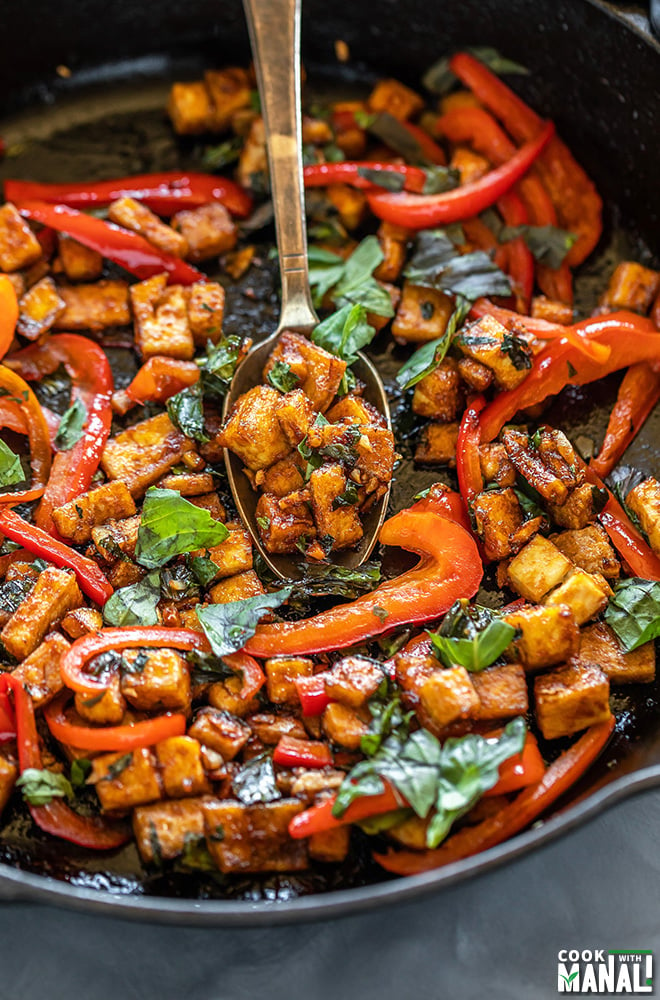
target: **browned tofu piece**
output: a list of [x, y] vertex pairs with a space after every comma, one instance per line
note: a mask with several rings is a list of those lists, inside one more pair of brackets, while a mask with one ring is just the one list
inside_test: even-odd
[[224, 269], [234, 280], [238, 281], [249, 269], [255, 256], [256, 250], [256, 245], [247, 245], [229, 252], [224, 255], [223, 263]]
[[213, 107], [212, 120], [212, 131], [223, 131], [229, 127], [232, 117], [236, 112], [250, 105], [252, 85], [248, 71], [238, 67], [228, 67], [222, 70], [207, 70], [204, 75], [204, 81], [211, 97]]
[[342, 183], [331, 183], [326, 189], [326, 198], [336, 210], [342, 223], [347, 230], [351, 232], [359, 227], [364, 221], [367, 210], [367, 204], [364, 192]]
[[238, 182], [243, 186], [250, 189], [264, 187], [268, 179], [269, 168], [266, 147], [265, 127], [262, 116], [258, 115], [251, 123], [246, 135], [240, 155], [236, 174]]
[[597, 665], [607, 676], [612, 684], [641, 683], [649, 683], [655, 680], [656, 668], [655, 647], [653, 642], [646, 643], [631, 652], [624, 652], [613, 630], [603, 622], [597, 622], [583, 629], [580, 634], [579, 655], [580, 662]]
[[582, 529], [565, 531], [559, 534], [552, 536], [551, 540], [558, 549], [578, 567], [590, 573], [600, 573], [608, 579], [618, 578], [620, 571], [620, 563], [604, 529], [598, 524], [593, 524]]
[[483, 541], [486, 558], [490, 560], [499, 560], [509, 556], [520, 548], [517, 534], [524, 523], [522, 509], [513, 489], [505, 488], [480, 493], [474, 500], [473, 509], [478, 533]]
[[570, 570], [572, 565], [569, 559], [549, 540], [538, 534], [510, 561], [507, 572], [509, 581], [514, 590], [527, 600], [537, 603], [554, 587], [558, 585]]
[[440, 729], [460, 719], [468, 718], [479, 707], [479, 699], [470, 676], [464, 667], [456, 665], [450, 668], [435, 671], [419, 685], [419, 694], [421, 706], [433, 724]]
[[452, 154], [449, 166], [458, 171], [461, 185], [473, 182], [484, 176], [491, 168], [489, 160], [470, 149], [465, 147], [460, 146], [455, 148]]
[[180, 798], [204, 794], [211, 789], [202, 764], [200, 742], [189, 736], [175, 736], [158, 742], [154, 747], [165, 795], [170, 798]]
[[269, 700], [276, 704], [299, 705], [298, 693], [295, 683], [295, 677], [310, 677], [314, 672], [314, 665], [311, 659], [303, 658], [277, 657], [265, 661], [264, 668], [266, 676], [266, 683]]
[[309, 839], [308, 843], [309, 855], [316, 861], [327, 863], [340, 863], [347, 857], [350, 846], [350, 823], [331, 830], [313, 834]]
[[326, 416], [330, 423], [335, 424], [344, 421], [364, 426], [385, 427], [386, 423], [384, 416], [371, 404], [355, 393], [349, 393], [339, 398], [327, 412]]
[[60, 296], [54, 282], [51, 277], [44, 277], [30, 288], [21, 298], [19, 304], [19, 316], [16, 329], [19, 334], [31, 340], [35, 340], [48, 331], [53, 325], [56, 319], [66, 308], [65, 302]]
[[408, 342], [421, 343], [436, 339], [444, 333], [449, 319], [453, 311], [453, 302], [451, 298], [439, 290], [411, 284], [405, 280], [401, 297], [392, 326], [392, 333], [396, 339]]
[[209, 340], [215, 345], [221, 338], [225, 303], [225, 293], [223, 288], [219, 283], [210, 281], [204, 282], [199, 281], [193, 284], [184, 290], [187, 301], [189, 327], [196, 347], [205, 347]]
[[171, 473], [165, 476], [158, 484], [161, 488], [174, 490], [184, 497], [193, 497], [212, 493], [215, 483], [212, 473], [201, 472], [185, 472], [183, 473]]
[[216, 492], [195, 496], [189, 497], [189, 502], [198, 507], [207, 510], [213, 519], [224, 522], [226, 518], [226, 511]]
[[534, 690], [537, 722], [545, 739], [555, 739], [571, 735], [595, 724], [607, 721], [611, 715], [609, 703], [609, 679], [597, 666], [574, 661], [535, 679]]
[[332, 670], [327, 673], [325, 685], [327, 695], [332, 699], [352, 708], [360, 708], [374, 695], [383, 681], [385, 675], [381, 666], [378, 662], [363, 656], [346, 656], [334, 664]]
[[23, 660], [38, 647], [44, 637], [69, 611], [82, 605], [83, 599], [74, 573], [68, 570], [48, 567], [39, 576], [33, 588], [8, 620], [0, 634], [0, 638], [8, 652], [18, 660]]
[[124, 560], [118, 560], [110, 569], [107, 574], [108, 579], [114, 589], [132, 585], [143, 579], [147, 572], [141, 567], [130, 561]]
[[378, 80], [367, 101], [368, 107], [371, 112], [386, 112], [403, 122], [421, 111], [424, 106], [422, 98], [410, 88], [395, 79], [390, 78]]
[[492, 370], [481, 363], [471, 358], [463, 357], [458, 360], [458, 367], [459, 373], [464, 382], [478, 393], [484, 392], [490, 387], [494, 380], [494, 375]]
[[249, 805], [230, 800], [213, 800], [205, 803], [203, 808], [208, 849], [220, 871], [225, 873], [272, 872], [298, 871], [307, 868], [307, 848], [304, 840], [294, 840], [288, 836], [288, 826], [294, 816], [304, 810], [305, 803], [296, 799], [283, 799], [274, 802]]
[[179, 211], [171, 220], [171, 227], [183, 236], [188, 245], [187, 259], [196, 263], [218, 256], [235, 247], [238, 237], [238, 231], [227, 209], [219, 202], [211, 202], [197, 208]]
[[531, 366], [531, 351], [525, 341], [513, 334], [491, 316], [486, 316], [462, 328], [454, 339], [454, 343], [465, 356], [480, 362], [492, 369], [499, 389], [508, 390], [517, 387], [526, 377]]
[[257, 574], [252, 570], [248, 570], [223, 579], [213, 586], [209, 593], [211, 603], [227, 603], [264, 594], [265, 590]]
[[256, 711], [258, 707], [258, 703], [256, 699], [247, 700], [241, 697], [240, 693], [243, 683], [242, 677], [237, 676], [212, 684], [208, 691], [208, 701], [213, 708], [226, 712], [241, 718]]
[[149, 805], [139, 806], [134, 810], [132, 818], [133, 830], [138, 849], [143, 862], [150, 863], [173, 859], [181, 855], [189, 843], [204, 840], [204, 820], [202, 808], [202, 799], [188, 799], [154, 803]]
[[166, 413], [161, 413], [129, 428], [106, 442], [101, 460], [101, 467], [110, 480], [123, 480], [134, 498], [140, 496], [181, 460], [184, 454], [194, 448], [194, 444], [173, 425]]
[[449, 423], [456, 420], [464, 402], [464, 394], [457, 363], [454, 358], [447, 358], [428, 375], [415, 385], [412, 404], [413, 411], [421, 416], [430, 418], [441, 423]]
[[600, 495], [598, 490], [590, 484], [586, 483], [576, 487], [569, 495], [565, 503], [560, 505], [548, 504], [548, 512], [554, 522], [561, 527], [576, 530], [584, 528], [594, 520], [602, 506], [597, 505]]
[[140, 514], [129, 518], [117, 521], [112, 521], [97, 527], [92, 528], [91, 534], [93, 542], [103, 560], [109, 563], [113, 564], [122, 559], [122, 555], [131, 560], [134, 555], [141, 518]]
[[579, 629], [573, 613], [568, 607], [560, 605], [552, 606], [529, 606], [505, 616], [505, 621], [522, 632], [519, 639], [515, 640], [512, 647], [525, 670], [532, 671], [565, 662], [578, 652], [580, 637]]
[[278, 420], [278, 415], [282, 399], [281, 394], [271, 386], [261, 385], [253, 388], [239, 397], [231, 411], [225, 424], [218, 437], [219, 443], [236, 454], [249, 469], [256, 470], [267, 468], [286, 456], [291, 451], [291, 446]]
[[655, 296], [660, 289], [660, 272], [645, 267], [635, 261], [624, 261], [617, 266], [610, 279], [606, 290], [601, 297], [600, 305], [608, 307], [614, 310], [621, 309], [629, 309], [644, 314], [648, 312]]
[[394, 282], [398, 279], [405, 262], [406, 254], [406, 240], [397, 238], [392, 234], [391, 227], [386, 223], [381, 223], [377, 234], [380, 246], [384, 259], [374, 271], [374, 276], [377, 280], [385, 282]]
[[319, 538], [323, 538], [329, 536], [332, 540], [332, 551], [353, 547], [362, 537], [364, 532], [356, 507], [352, 504], [337, 506], [337, 500], [344, 494], [347, 484], [347, 478], [339, 464], [327, 464], [312, 472], [309, 482], [312, 510]]
[[121, 681], [121, 692], [129, 703], [136, 709], [151, 711], [159, 710], [186, 711], [190, 705], [190, 679], [186, 661], [177, 651], [167, 648], [154, 650], [126, 649], [123, 654], [124, 663], [129, 665], [123, 669]]
[[75, 707], [80, 717], [91, 724], [100, 725], [117, 725], [122, 722], [126, 709], [126, 702], [121, 692], [120, 678], [118, 674], [111, 678], [106, 689], [101, 696], [94, 695], [90, 697], [79, 692], [75, 696]]
[[415, 462], [422, 464], [445, 465], [451, 467], [456, 467], [456, 451], [459, 426], [457, 422], [447, 423], [439, 423], [433, 422], [426, 425], [422, 430], [415, 452]]
[[252, 569], [253, 563], [252, 542], [248, 531], [241, 527], [231, 525], [228, 537], [220, 544], [204, 550], [199, 550], [192, 555], [205, 555], [213, 561], [218, 568], [217, 578], [229, 577]]
[[301, 740], [308, 739], [308, 734], [301, 720], [294, 715], [277, 715], [267, 712], [252, 715], [249, 719], [249, 726], [257, 739], [267, 746], [275, 746], [283, 736], [290, 736]]
[[485, 484], [495, 483], [503, 487], [514, 486], [516, 481], [516, 471], [507, 454], [504, 444], [495, 442], [479, 446], [480, 465]]
[[576, 485], [575, 475], [569, 472], [569, 481], [545, 462], [540, 450], [535, 447], [526, 433], [513, 429], [504, 431], [503, 441], [509, 460], [520, 474], [540, 495], [546, 502], [554, 504], [564, 504], [568, 497], [569, 489]]
[[53, 699], [63, 688], [63, 683], [60, 673], [60, 662], [62, 655], [70, 648], [70, 644], [60, 633], [50, 633], [45, 638], [29, 656], [12, 672], [14, 677], [18, 678], [31, 696], [35, 708], [39, 708]]
[[205, 706], [196, 713], [194, 720], [188, 731], [189, 735], [203, 745], [209, 747], [222, 755], [224, 761], [233, 760], [246, 744], [251, 734], [251, 728], [246, 723], [227, 712], [219, 710], [209, 706]]
[[363, 426], [355, 446], [357, 454], [357, 463], [350, 476], [352, 480], [362, 486], [368, 494], [389, 483], [392, 479], [394, 463], [396, 457], [393, 433], [385, 427]]
[[100, 612], [92, 608], [79, 608], [73, 610], [65, 615], [61, 622], [61, 628], [70, 638], [74, 640], [92, 632], [98, 632], [103, 626], [103, 616]]
[[255, 475], [255, 485], [261, 488], [264, 492], [279, 498], [283, 497], [290, 493], [298, 491], [304, 487], [304, 480], [302, 472], [303, 460], [297, 451], [264, 470], [257, 471]]
[[144, 359], [159, 355], [189, 361], [194, 355], [194, 344], [188, 320], [187, 304], [183, 289], [179, 286], [167, 286], [167, 274], [160, 274], [131, 286], [130, 291], [130, 299], [135, 322], [135, 334], [136, 348]]
[[572, 612], [578, 624], [582, 625], [605, 609], [612, 592], [604, 578], [590, 574], [578, 569], [573, 569], [567, 576], [564, 581], [544, 598], [544, 604], [549, 605], [566, 605]]
[[475, 690], [480, 703], [473, 708], [471, 714], [474, 719], [485, 721], [510, 718], [519, 715], [524, 715], [528, 710], [528, 692], [525, 672], [519, 664], [508, 664], [490, 668], [470, 675]]
[[135, 503], [125, 483], [121, 480], [114, 480], [97, 487], [62, 506], [53, 510], [53, 520], [59, 533], [76, 545], [82, 545], [92, 538], [92, 528], [113, 519], [122, 519], [136, 514]]
[[322, 721], [322, 729], [328, 739], [334, 744], [350, 750], [360, 750], [362, 736], [368, 732], [368, 725], [353, 708], [338, 702], [331, 702], [323, 712]]
[[282, 397], [280, 406], [277, 412], [277, 417], [284, 433], [291, 446], [297, 448], [307, 434], [316, 414], [312, 403], [300, 388], [288, 392]]
[[116, 753], [104, 754], [94, 758], [92, 762], [92, 771], [87, 783], [94, 785], [103, 811], [127, 811], [136, 806], [159, 800], [163, 796], [161, 783], [155, 756], [150, 748], [141, 748], [127, 753]]
[[18, 776], [18, 766], [4, 755], [0, 755], [0, 815], [1, 815], [11, 796]]
[[125, 196], [111, 203], [108, 209], [108, 216], [111, 221], [131, 231], [136, 232], [145, 238], [151, 244], [165, 253], [182, 258], [186, 256], [189, 248], [185, 237], [164, 223], [147, 207], [131, 197]]
[[87, 247], [65, 234], [59, 234], [58, 241], [59, 258], [65, 275], [68, 281], [75, 282], [94, 282], [100, 278], [103, 268], [103, 257], [99, 252]]
[[556, 300], [550, 299], [543, 295], [532, 297], [531, 310], [531, 317], [537, 318], [562, 325], [570, 325], [573, 321], [573, 310], [571, 306]]
[[316, 528], [308, 504], [295, 494], [280, 498], [267, 494], [262, 494], [257, 504], [256, 515], [261, 538], [267, 550], [274, 553], [296, 552], [297, 543], [307, 542], [316, 537]]
[[13, 272], [22, 268], [26, 268], [35, 263], [42, 255], [42, 247], [26, 221], [21, 216], [15, 206], [8, 201], [0, 209], [0, 270], [6, 272]]
[[639, 519], [643, 530], [647, 536], [651, 547], [656, 554], [660, 555], [660, 481], [650, 476], [629, 492], [626, 498], [627, 505]]
[[209, 91], [202, 80], [189, 83], [174, 83], [171, 88], [167, 105], [167, 112], [177, 133], [183, 135], [196, 135], [211, 130], [214, 118], [214, 105]]
[[58, 285], [58, 294], [64, 300], [66, 307], [56, 318], [53, 324], [53, 329], [70, 331], [85, 330], [97, 331], [109, 326], [122, 326], [130, 324], [131, 320], [127, 282], [120, 280], [103, 280], [92, 284], [81, 284], [74, 286]]
[[285, 331], [279, 339], [264, 369], [263, 376], [266, 380], [269, 371], [277, 361], [287, 364], [300, 381], [300, 388], [309, 399], [315, 409], [324, 413], [333, 401], [346, 369], [346, 363], [299, 334]]

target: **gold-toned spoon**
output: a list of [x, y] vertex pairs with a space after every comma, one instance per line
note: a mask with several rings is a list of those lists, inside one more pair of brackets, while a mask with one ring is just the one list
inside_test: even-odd
[[[238, 369], [225, 400], [224, 413], [225, 417], [241, 395], [262, 382], [263, 368], [281, 333], [286, 330], [309, 336], [319, 322], [312, 304], [309, 286], [302, 163], [301, 118], [300, 40], [301, 0], [243, 0], [251, 40], [266, 136], [282, 288], [280, 321], [274, 333], [251, 350]], [[257, 548], [272, 571], [282, 578], [300, 578], [306, 565], [302, 555], [275, 555], [268, 552], [261, 541], [256, 520], [257, 495], [246, 476], [240, 459], [225, 448], [225, 459], [230, 486], [239, 514], [249, 530]], [[355, 548], [332, 553], [332, 563], [354, 569], [364, 562], [372, 551], [385, 516], [390, 490], [362, 516], [364, 535]], [[391, 428], [389, 408], [383, 384], [374, 367], [361, 353], [353, 368], [355, 375], [365, 385], [364, 398], [382, 412]]]

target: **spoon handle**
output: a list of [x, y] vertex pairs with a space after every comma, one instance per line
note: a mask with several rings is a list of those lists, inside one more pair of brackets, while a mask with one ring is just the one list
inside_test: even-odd
[[301, 0], [243, 0], [253, 52], [267, 140], [271, 190], [273, 199], [282, 286], [282, 309], [278, 330], [287, 329], [309, 332], [318, 321], [312, 305], [309, 287], [302, 165], [300, 40]]

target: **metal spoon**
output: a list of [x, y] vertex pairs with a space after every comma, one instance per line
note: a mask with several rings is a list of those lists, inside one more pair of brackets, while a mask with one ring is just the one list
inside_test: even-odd
[[[251, 350], [238, 369], [225, 399], [224, 412], [225, 418], [240, 395], [262, 382], [263, 368], [280, 334], [287, 329], [308, 336], [319, 322], [311, 301], [308, 272], [302, 163], [301, 118], [300, 41], [301, 0], [243, 0], [252, 46], [266, 134], [282, 288], [282, 306], [279, 324], [274, 333]], [[260, 538], [255, 516], [258, 494], [252, 489], [238, 457], [225, 448], [225, 459], [230, 486], [239, 514], [249, 530], [257, 548], [272, 571], [282, 578], [300, 578], [306, 563], [302, 555], [274, 555], [266, 551]], [[332, 553], [333, 563], [350, 569], [362, 564], [372, 551], [385, 516], [390, 490], [362, 518], [364, 534], [356, 548]], [[364, 398], [382, 412], [391, 428], [389, 408], [383, 384], [376, 370], [361, 353], [352, 370], [365, 385]]]

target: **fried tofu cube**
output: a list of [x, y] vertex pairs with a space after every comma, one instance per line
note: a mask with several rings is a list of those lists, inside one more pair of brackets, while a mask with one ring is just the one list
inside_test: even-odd
[[258, 115], [251, 123], [244, 142], [239, 158], [237, 173], [238, 182], [244, 187], [251, 189], [263, 189], [267, 187], [269, 171], [266, 143], [265, 127], [262, 116]]
[[486, 174], [491, 168], [489, 160], [470, 149], [465, 147], [460, 146], [455, 148], [452, 154], [449, 166], [458, 171], [461, 185], [474, 182], [478, 180]]
[[465, 383], [477, 392], [481, 393], [486, 391], [492, 384], [494, 380], [494, 375], [492, 370], [481, 363], [471, 358], [463, 357], [458, 360], [458, 366], [459, 374]]
[[[315, 538], [317, 533], [314, 521], [307, 502], [287, 496], [280, 498], [267, 494], [262, 494], [257, 504], [256, 514], [260, 535], [264, 545], [269, 552], [278, 553], [295, 552], [298, 544]], [[296, 498], [297, 494], [291, 495]]]
[[655, 296], [660, 289], [660, 272], [645, 267], [635, 261], [624, 261], [617, 266], [610, 279], [606, 290], [601, 297], [600, 304], [613, 310], [622, 309], [629, 309], [644, 315], [648, 312]]
[[583, 629], [580, 634], [579, 659], [582, 663], [596, 664], [608, 677], [612, 684], [649, 683], [655, 680], [656, 672], [655, 646], [653, 642], [646, 643], [631, 652], [624, 652], [613, 630], [603, 622], [597, 622]]
[[458, 422], [446, 423], [439, 423], [433, 422], [428, 424], [423, 428], [415, 452], [415, 462], [422, 464], [443, 465], [450, 467], [456, 467], [456, 452], [459, 427]]
[[499, 389], [507, 390], [515, 388], [525, 379], [531, 366], [531, 351], [525, 341], [509, 331], [500, 323], [491, 316], [486, 316], [464, 327], [454, 339], [454, 343], [465, 356], [480, 362], [492, 369]]
[[537, 722], [545, 739], [555, 739], [571, 735], [595, 724], [607, 721], [611, 716], [609, 701], [609, 679], [597, 666], [574, 661], [535, 679], [534, 690]]
[[168, 798], [181, 798], [203, 794], [211, 789], [202, 764], [200, 742], [189, 736], [174, 736], [158, 742], [154, 749], [160, 771], [160, 775], [165, 794]]
[[[509, 460], [520, 474], [540, 495], [546, 502], [554, 504], [564, 504], [568, 498], [569, 488], [575, 486], [575, 476], [567, 468], [559, 470], [550, 466], [545, 460], [539, 448], [535, 447], [531, 442], [528, 434], [514, 429], [504, 431], [503, 441]], [[566, 470], [568, 477], [563, 474]]]
[[336, 210], [343, 225], [349, 232], [358, 228], [365, 219], [367, 208], [366, 196], [363, 192], [343, 183], [331, 183], [326, 189], [326, 198]]
[[122, 722], [126, 709], [126, 702], [121, 692], [119, 674], [111, 678], [106, 689], [99, 699], [98, 694], [89, 697], [79, 692], [75, 694], [75, 708], [80, 717], [91, 724], [100, 725], [116, 725]]
[[217, 567], [217, 578], [229, 577], [253, 569], [253, 557], [251, 537], [247, 530], [238, 526], [231, 526], [229, 535], [222, 543], [205, 550], [199, 550], [192, 555], [205, 555], [212, 560]]
[[74, 286], [58, 285], [58, 293], [67, 307], [54, 320], [53, 329], [69, 331], [87, 330], [98, 331], [110, 326], [122, 326], [129, 325], [131, 321], [129, 302], [128, 283], [122, 280], [105, 280], [90, 284], [81, 284]]
[[280, 499], [290, 493], [300, 491], [304, 486], [304, 480], [302, 472], [302, 459], [297, 451], [275, 463], [267, 469], [258, 471], [255, 475], [255, 485], [261, 488], [264, 493], [272, 494]]
[[213, 519], [219, 521], [224, 521], [226, 517], [226, 511], [218, 496], [216, 491], [211, 493], [189, 497], [189, 502], [198, 507], [207, 510]]
[[280, 425], [287, 439], [292, 447], [297, 447], [307, 434], [316, 415], [313, 404], [299, 387], [288, 392], [282, 397], [277, 415]]
[[361, 428], [361, 434], [356, 443], [357, 463], [351, 474], [351, 479], [364, 487], [367, 493], [373, 492], [382, 484], [389, 484], [392, 478], [395, 455], [393, 433], [385, 427], [366, 426]]
[[456, 665], [450, 668], [438, 670], [422, 681], [419, 687], [420, 704], [434, 725], [440, 729], [460, 719], [468, 718], [479, 707], [479, 698], [469, 674], [463, 666]]
[[573, 310], [571, 306], [562, 302], [548, 298], [542, 295], [532, 297], [531, 308], [531, 314], [532, 318], [537, 318], [562, 325], [570, 325], [573, 321]]
[[326, 413], [338, 390], [346, 369], [346, 363], [313, 343], [303, 336], [286, 330], [279, 339], [263, 371], [264, 381], [276, 362], [287, 364], [300, 381], [300, 388], [311, 402], [315, 410]]
[[350, 846], [350, 823], [333, 829], [313, 834], [308, 841], [308, 846], [310, 858], [325, 863], [340, 863], [346, 859]]
[[548, 512], [552, 518], [559, 526], [574, 530], [585, 528], [590, 522], [594, 521], [599, 511], [603, 507], [598, 506], [601, 495], [599, 490], [587, 482], [576, 487], [569, 495], [565, 503], [560, 505], [548, 504]]
[[415, 285], [405, 280], [401, 297], [392, 326], [392, 333], [394, 337], [405, 342], [422, 343], [438, 338], [444, 333], [453, 310], [453, 301], [448, 295], [436, 289]]
[[578, 652], [580, 637], [579, 629], [572, 611], [567, 607], [561, 605], [551, 606], [529, 606], [505, 616], [505, 621], [517, 629], [523, 634], [513, 642], [513, 648], [525, 670], [532, 671], [565, 662]]
[[19, 772], [16, 764], [3, 755], [0, 755], [0, 815], [1, 815], [9, 800], [13, 791]]
[[205, 347], [208, 341], [215, 344], [221, 339], [225, 301], [225, 293], [223, 288], [219, 283], [209, 281], [203, 282], [199, 281], [189, 286], [184, 292], [187, 300], [188, 320], [194, 343], [196, 347]]
[[22, 218], [17, 209], [12, 203], [6, 202], [0, 209], [0, 270], [4, 272], [13, 272], [30, 266], [40, 259], [42, 255], [42, 247], [26, 221]]
[[214, 201], [193, 209], [182, 210], [172, 217], [171, 225], [174, 230], [182, 235], [188, 245], [187, 259], [196, 263], [216, 257], [232, 249], [237, 243], [238, 231], [227, 209], [220, 202]]
[[23, 660], [33, 652], [56, 623], [60, 621], [67, 612], [82, 605], [83, 599], [74, 573], [68, 570], [49, 567], [39, 574], [34, 586], [9, 619], [0, 633], [0, 638], [7, 651], [18, 660]]
[[191, 798], [139, 806], [133, 811], [132, 822], [135, 839], [142, 861], [148, 864], [176, 858], [182, 854], [189, 843], [204, 840], [204, 820], [201, 799]]
[[240, 694], [243, 684], [242, 678], [237, 676], [212, 684], [207, 693], [208, 701], [212, 707], [219, 710], [241, 718], [257, 710], [258, 706], [256, 699], [245, 699]]
[[165, 476], [157, 485], [162, 488], [174, 490], [184, 497], [192, 498], [210, 494], [215, 484], [212, 473], [196, 472], [188, 473], [172, 473]]
[[324, 711], [322, 718], [322, 730], [331, 743], [349, 750], [360, 750], [362, 736], [366, 734], [369, 727], [354, 709], [339, 702], [331, 702]]
[[471, 715], [474, 719], [486, 721], [510, 718], [519, 715], [525, 715], [528, 710], [528, 693], [525, 672], [519, 664], [509, 664], [493, 667], [471, 675], [471, 680], [480, 703], [472, 709]]
[[551, 540], [558, 549], [577, 566], [589, 573], [599, 573], [608, 579], [618, 578], [620, 571], [620, 563], [604, 529], [598, 524], [592, 524], [582, 529], [565, 531], [552, 537]]
[[300, 740], [308, 739], [307, 732], [301, 720], [294, 715], [280, 715], [264, 712], [251, 716], [249, 720], [249, 727], [257, 739], [267, 746], [275, 746], [283, 736], [290, 736]]
[[381, 223], [377, 235], [380, 246], [384, 259], [374, 271], [374, 277], [378, 280], [384, 282], [395, 282], [398, 278], [405, 262], [406, 254], [406, 239], [397, 239], [387, 223]]
[[118, 560], [111, 568], [107, 574], [108, 579], [115, 590], [123, 587], [132, 585], [143, 579], [147, 572], [143, 568], [128, 560]]
[[97, 527], [92, 528], [91, 534], [94, 544], [102, 559], [107, 563], [114, 564], [124, 556], [131, 560], [134, 556], [141, 519], [140, 514], [129, 518], [117, 521], [112, 521]]
[[421, 97], [411, 89], [397, 80], [390, 78], [379, 80], [367, 100], [368, 107], [371, 112], [386, 112], [401, 121], [405, 121], [423, 109], [424, 103]]
[[239, 397], [231, 411], [218, 439], [221, 444], [236, 454], [247, 467], [254, 471], [266, 468], [283, 458], [290, 452], [291, 446], [279, 422], [278, 415], [282, 399], [281, 394], [271, 386], [261, 385], [253, 388]]
[[29, 656], [11, 673], [20, 680], [32, 699], [35, 708], [39, 708], [51, 701], [63, 689], [63, 682], [60, 672], [60, 662], [62, 655], [70, 648], [70, 644], [60, 633], [50, 633], [45, 638]]
[[288, 828], [292, 818], [305, 809], [305, 803], [296, 799], [284, 799], [272, 802], [249, 805], [229, 800], [213, 800], [205, 803], [203, 808], [208, 849], [219, 869], [226, 874], [235, 873], [282, 872], [304, 870], [307, 866], [307, 848], [304, 840], [295, 840], [289, 837]]
[[565, 605], [571, 609], [578, 625], [582, 625], [587, 621], [599, 614], [607, 605], [611, 591], [604, 578], [593, 575], [578, 569], [574, 569], [559, 586], [544, 598], [544, 603], [551, 605]]
[[332, 699], [352, 708], [361, 708], [376, 692], [382, 683], [385, 675], [381, 666], [378, 662], [363, 656], [354, 655], [345, 657], [334, 664], [332, 670], [327, 673], [325, 683], [326, 694]]
[[122, 519], [136, 514], [135, 503], [125, 483], [121, 480], [115, 480], [101, 485], [79, 496], [75, 499], [53, 510], [53, 520], [59, 533], [76, 545], [82, 545], [92, 538], [92, 528], [113, 519]]
[[103, 812], [127, 811], [133, 807], [159, 800], [162, 796], [162, 789], [155, 754], [148, 748], [140, 748], [128, 753], [116, 753], [104, 754], [94, 758], [92, 762], [92, 771], [87, 784], [94, 784]]
[[516, 541], [516, 534], [523, 524], [523, 516], [520, 504], [513, 489], [508, 488], [481, 492], [474, 500], [473, 507], [477, 530], [483, 541], [486, 558], [490, 560], [499, 560], [507, 557], [517, 550]]
[[186, 711], [190, 705], [191, 694], [189, 673], [186, 661], [178, 652], [172, 649], [163, 648], [155, 650], [128, 649], [123, 652], [124, 668], [121, 680], [121, 692], [128, 702], [136, 709], [150, 711], [159, 710]]
[[364, 532], [356, 507], [351, 504], [336, 506], [338, 499], [345, 493], [348, 479], [338, 464], [327, 464], [312, 472], [309, 482], [312, 510], [319, 538], [330, 536], [332, 540], [332, 551], [353, 547], [362, 537]]
[[212, 120], [212, 129], [219, 132], [227, 129], [233, 116], [237, 111], [250, 106], [252, 86], [249, 73], [245, 69], [237, 67], [228, 67], [222, 70], [207, 70], [204, 75], [204, 81], [210, 95], [213, 107]]
[[186, 238], [164, 223], [148, 208], [132, 197], [125, 196], [111, 203], [108, 209], [109, 219], [116, 224], [141, 235], [153, 246], [167, 254], [182, 258], [186, 256], [189, 250]]
[[174, 83], [171, 88], [167, 105], [167, 112], [172, 122], [175, 132], [181, 135], [197, 135], [210, 130], [214, 119], [214, 105], [209, 91], [202, 80], [189, 83]]
[[82, 636], [90, 633], [99, 631], [103, 626], [103, 616], [100, 612], [92, 608], [79, 608], [73, 610], [65, 615], [60, 624], [63, 631], [72, 639], [76, 639]]
[[19, 304], [19, 316], [16, 328], [17, 332], [28, 339], [35, 340], [50, 329], [59, 315], [65, 310], [66, 304], [59, 294], [52, 277], [44, 277], [30, 288], [21, 298]]
[[464, 402], [464, 394], [457, 363], [453, 358], [446, 358], [441, 364], [417, 383], [414, 390], [412, 405], [413, 412], [421, 416], [430, 418], [441, 423], [449, 423], [455, 421]]
[[502, 487], [514, 486], [516, 481], [516, 471], [507, 454], [504, 444], [496, 442], [483, 445], [479, 448], [480, 467], [485, 483], [496, 483]]
[[386, 423], [384, 416], [370, 403], [354, 393], [347, 393], [335, 402], [326, 415], [328, 420], [334, 424], [344, 421], [364, 426], [385, 427]]
[[189, 324], [186, 300], [183, 289], [179, 286], [167, 286], [167, 274], [160, 274], [131, 286], [130, 297], [135, 323], [136, 348], [144, 359], [156, 356], [165, 356], [182, 360], [190, 360], [194, 353], [194, 344]]
[[140, 496], [181, 460], [184, 454], [194, 448], [194, 444], [172, 424], [167, 413], [161, 413], [129, 428], [106, 442], [101, 460], [101, 467], [110, 480], [123, 480], [134, 498]]
[[266, 683], [269, 700], [276, 704], [299, 705], [299, 698], [295, 681], [296, 677], [310, 677], [314, 672], [313, 660], [306, 658], [277, 657], [265, 661], [264, 669], [266, 676]]
[[219, 753], [225, 761], [233, 760], [244, 747], [251, 735], [251, 728], [246, 723], [227, 712], [206, 705], [196, 713], [194, 720], [187, 733], [203, 745], [209, 747]]
[[265, 590], [257, 574], [252, 570], [248, 570], [223, 579], [210, 589], [209, 594], [212, 604], [227, 603], [265, 594]]
[[68, 281], [75, 282], [95, 282], [100, 278], [103, 270], [103, 257], [99, 252], [87, 247], [65, 234], [58, 234], [58, 242], [59, 258], [65, 275]]
[[660, 481], [650, 476], [629, 492], [626, 499], [627, 506], [639, 519], [643, 530], [647, 536], [651, 547], [656, 554], [660, 555]]
[[527, 600], [537, 603], [554, 587], [558, 585], [572, 568], [571, 562], [552, 542], [540, 535], [536, 535], [510, 562], [507, 570], [509, 582], [514, 590]]

